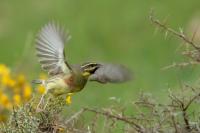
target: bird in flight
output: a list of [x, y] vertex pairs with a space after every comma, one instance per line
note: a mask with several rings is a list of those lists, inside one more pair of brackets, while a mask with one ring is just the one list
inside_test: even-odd
[[57, 24], [51, 22], [43, 26], [37, 35], [36, 40], [36, 54], [43, 69], [48, 72], [50, 78], [46, 80], [41, 80], [39, 79], [33, 80], [33, 83], [40, 84], [44, 85], [46, 91], [44, 95], [48, 93], [52, 94], [53, 96], [57, 96], [61, 95], [68, 94], [80, 91], [85, 87], [87, 81], [96, 81], [103, 84], [108, 83], [119, 83], [127, 81], [131, 79], [131, 75], [129, 69], [122, 65], [118, 64], [105, 63], [97, 62], [88, 62], [80, 64], [76, 64], [74, 65], [69, 63], [66, 58], [64, 49], [70, 39], [70, 35], [66, 32], [65, 32], [64, 28]]

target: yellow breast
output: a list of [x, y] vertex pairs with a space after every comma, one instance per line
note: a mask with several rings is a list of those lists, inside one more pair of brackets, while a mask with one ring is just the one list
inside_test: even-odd
[[56, 77], [56, 78], [49, 80], [46, 85], [47, 92], [48, 92], [54, 95], [55, 96], [56, 96], [69, 93], [70, 92], [70, 88], [69, 87], [61, 77]]

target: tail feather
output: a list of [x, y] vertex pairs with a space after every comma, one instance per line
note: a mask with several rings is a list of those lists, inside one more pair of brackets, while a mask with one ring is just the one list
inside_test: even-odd
[[34, 79], [36, 80], [32, 80], [32, 83], [37, 84], [44, 84], [44, 80], [38, 79]]

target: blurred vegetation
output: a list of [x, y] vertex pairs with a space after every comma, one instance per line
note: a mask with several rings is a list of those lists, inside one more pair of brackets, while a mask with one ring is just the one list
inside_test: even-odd
[[4, 133], [12, 133], [10, 132], [19, 133], [36, 133], [45, 132], [50, 133], [62, 131], [62, 127], [59, 126], [61, 125], [56, 125], [58, 120], [58, 113], [60, 113], [62, 111], [64, 103], [64, 99], [60, 98], [56, 98], [49, 104], [48, 105], [44, 111], [40, 112], [38, 112], [35, 110], [33, 105], [35, 102], [33, 99], [28, 103], [16, 109], [14, 107], [11, 116], [9, 120], [6, 124], [2, 124], [1, 126], [1, 130], [0, 131]]
[[[200, 23], [199, 15], [200, 13], [199, 6], [200, 2], [183, 0], [170, 1], [149, 1], [129, 0], [125, 1], [119, 0], [108, 0], [95, 1], [87, 0], [83, 1], [61, 0], [60, 1], [46, 0], [41, 1], [37, 0], [10, 1], [2, 0], [0, 2], [0, 60], [0, 72], [4, 73], [4, 77], [1, 74], [0, 113], [3, 114], [1, 120], [6, 120], [9, 113], [7, 110], [12, 110], [12, 105], [16, 106], [17, 111], [17, 115], [24, 117], [29, 121], [29, 113], [27, 109], [32, 108], [29, 104], [25, 105], [35, 91], [41, 95], [45, 89], [41, 87], [34, 87], [30, 85], [30, 80], [35, 79], [42, 71], [35, 55], [34, 42], [35, 34], [40, 28], [43, 25], [49, 21], [53, 20], [57, 21], [66, 27], [70, 32], [72, 38], [66, 48], [66, 54], [67, 60], [71, 63], [81, 63], [85, 61], [96, 61], [121, 63], [127, 66], [133, 70], [135, 79], [131, 82], [124, 84], [115, 85], [109, 84], [105, 85], [101, 85], [97, 83], [88, 83], [85, 89], [79, 93], [75, 94], [73, 98], [73, 106], [64, 106], [64, 110], [61, 114], [64, 118], [80, 110], [85, 106], [99, 108], [114, 106], [115, 105], [111, 99], [116, 99], [121, 102], [116, 106], [129, 106], [126, 110], [126, 115], [130, 115], [137, 114], [135, 110], [132, 110], [129, 105], [129, 101], [136, 100], [141, 91], [151, 92], [153, 96], [157, 97], [156, 101], [160, 101], [158, 104], [168, 101], [167, 94], [169, 88], [173, 88], [173, 91], [182, 87], [182, 83], [191, 85], [199, 83], [199, 73], [198, 66], [194, 65], [188, 65], [185, 67], [177, 67], [173, 69], [162, 70], [160, 69], [176, 62], [186, 62], [189, 60], [180, 54], [185, 47], [176, 45], [183, 42], [172, 36], [167, 36], [165, 40], [165, 35], [161, 34], [159, 28], [157, 33], [157, 28], [153, 27], [148, 19], [148, 15], [151, 8], [155, 9], [158, 16], [162, 16], [163, 20], [179, 31], [180, 26], [191, 38]], [[89, 131], [87, 124], [83, 125], [82, 116], [77, 125], [79, 129], [84, 129], [84, 131]], [[39, 124], [37, 120], [42, 118], [34, 115], [32, 120], [37, 130]], [[177, 122], [181, 122], [177, 130], [185, 126], [181, 118]], [[86, 124], [91, 117], [86, 112]], [[13, 121], [15, 111], [14, 109], [12, 115], [9, 121]], [[198, 33], [194, 41], [198, 43]], [[23, 84], [19, 87], [21, 80], [23, 80]], [[31, 125], [26, 125], [26, 130]], [[11, 130], [13, 125], [9, 124], [10, 128]], [[120, 130], [123, 124], [119, 124]], [[104, 119], [100, 118], [102, 123]], [[99, 116], [95, 115], [94, 119]], [[177, 113], [175, 108], [174, 113]], [[102, 124], [98, 125], [104, 127]], [[17, 107], [23, 104], [23, 106]]]
[[[33, 92], [35, 92], [35, 94], [39, 94], [40, 95], [44, 93], [45, 89], [43, 86], [37, 86], [35, 90], [34, 91], [32, 87], [29, 82], [30, 81], [27, 81], [26, 77], [24, 74], [20, 74], [14, 73], [6, 66], [4, 64], [0, 64], [0, 122], [5, 122], [9, 116], [9, 111], [12, 111], [13, 107], [17, 107], [22, 105], [29, 101], [32, 97], [33, 96]], [[45, 77], [42, 73], [40, 77], [42, 79], [44, 79]]]
[[66, 52], [67, 60], [71, 63], [81, 63], [85, 61], [96, 61], [121, 63], [129, 67], [134, 73], [135, 77], [134, 81], [125, 84], [115, 85], [110, 84], [106, 85], [100, 85], [96, 83], [89, 83], [83, 91], [74, 96], [74, 110], [78, 109], [82, 106], [103, 106], [109, 104], [109, 97], [117, 97], [125, 101], [130, 100], [137, 96], [139, 91], [144, 90], [151, 92], [162, 99], [169, 87], [179, 86], [180, 80], [186, 81], [190, 83], [196, 79], [199, 75], [198, 70], [194, 67], [188, 67], [183, 70], [177, 69], [171, 69], [163, 72], [161, 68], [174, 62], [184, 60], [177, 52], [179, 40], [173, 38], [164, 40], [162, 34], [157, 34], [153, 35], [155, 29], [148, 20], [148, 15], [151, 8], [154, 8], [158, 14], [164, 19], [168, 16], [168, 20], [172, 26], [176, 28], [181, 27], [185, 29], [194, 16], [198, 15], [199, 11], [199, 1], [189, 1], [183, 0], [171, 1], [154, 1], [156, 0], [149, 1], [129, 0], [125, 1], [119, 0], [108, 0], [94, 1], [88, 0], [84, 1], [62, 0], [58, 1], [48, 0], [23, 0], [20, 2], [2, 0], [0, 3], [0, 41], [1, 45], [0, 54], [1, 52], [0, 61], [1, 62], [13, 68], [17, 67], [26, 74], [30, 75], [29, 80], [34, 79], [42, 71], [35, 55], [34, 42], [35, 35], [42, 26], [51, 20], [57, 21], [65, 26], [69, 31], [72, 36], [72, 38], [66, 48]]
[[[164, 104], [159, 102], [149, 93], [142, 93], [138, 96], [138, 100], [129, 103], [125, 105], [118, 100], [119, 99], [112, 98], [112, 103], [110, 106], [103, 108], [94, 108], [82, 107], [79, 111], [75, 112], [66, 112], [63, 118], [62, 112], [64, 111], [64, 107], [65, 103], [63, 98], [59, 97], [52, 99], [46, 107], [46, 108], [39, 111], [35, 110], [34, 106], [35, 102], [34, 98], [29, 102], [15, 109], [14, 107], [11, 116], [8, 122], [0, 124], [0, 132], [5, 133], [37, 133], [102, 133], [100, 132], [107, 133], [121, 132], [128, 133], [190, 133], [200, 133], [199, 106], [200, 93], [198, 88], [194, 88], [190, 86], [185, 85], [176, 92], [169, 90], [168, 95], [169, 101]], [[136, 113], [128, 114], [126, 113], [127, 109], [131, 110]], [[195, 106], [197, 108], [191, 108]]]

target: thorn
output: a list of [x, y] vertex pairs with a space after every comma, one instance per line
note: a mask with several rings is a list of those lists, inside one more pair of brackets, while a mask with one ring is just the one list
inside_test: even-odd
[[180, 34], [183, 35], [184, 35], [183, 32], [184, 34], [183, 29], [184, 28], [179, 27]]
[[168, 33], [168, 31], [166, 31], [165, 34], [165, 39], [167, 39]]
[[192, 36], [191, 41], [194, 41], [196, 35], [199, 28], [199, 27], [198, 25], [195, 29], [195, 30]]

